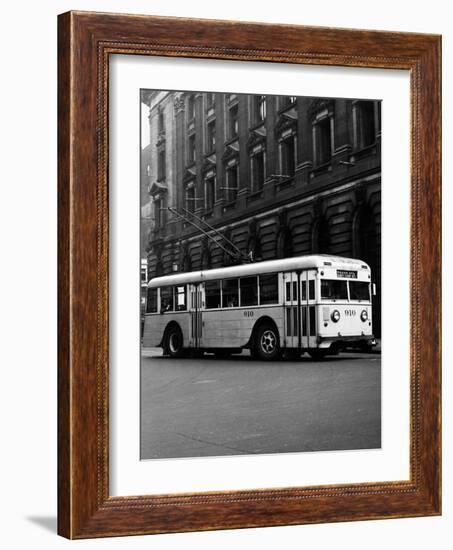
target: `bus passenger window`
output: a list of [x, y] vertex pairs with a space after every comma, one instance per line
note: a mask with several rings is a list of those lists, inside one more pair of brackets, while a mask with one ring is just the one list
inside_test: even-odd
[[186, 290], [186, 286], [179, 286], [175, 288], [176, 306], [176, 310], [179, 311], [185, 311], [187, 308]]
[[342, 280], [333, 280], [321, 279], [321, 299], [328, 300], [335, 300], [339, 299], [346, 300], [348, 299], [347, 288], [347, 282]]
[[253, 306], [258, 304], [258, 284], [257, 277], [256, 276], [252, 277], [240, 278], [240, 288], [241, 306]]
[[216, 309], [221, 307], [221, 298], [220, 285], [220, 281], [207, 281], [205, 284], [205, 295], [206, 309]]
[[309, 300], [314, 300], [315, 298], [315, 284], [314, 286], [315, 281], [313, 280], [309, 280]]
[[278, 303], [278, 274], [271, 274], [267, 275], [259, 275], [260, 300], [260, 304], [263, 305], [274, 304]]
[[172, 311], [174, 310], [173, 295], [173, 287], [162, 287], [161, 290], [161, 312], [165, 312]]
[[306, 299], [306, 281], [302, 281], [302, 290], [301, 295], [302, 293], [302, 298], [301, 296], [302, 301], [305, 301]]
[[239, 305], [238, 298], [238, 279], [227, 279], [222, 282], [222, 303], [223, 307], [236, 307]]
[[146, 312], [149, 313], [153, 313], [157, 312], [157, 288], [148, 288], [147, 297], [147, 303]]

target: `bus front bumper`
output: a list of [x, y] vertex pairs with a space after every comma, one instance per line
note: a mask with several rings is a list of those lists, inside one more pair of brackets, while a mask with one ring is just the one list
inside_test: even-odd
[[367, 346], [370, 348], [377, 344], [376, 338], [372, 335], [349, 336], [345, 335], [346, 336], [318, 336], [317, 339], [318, 347], [323, 349], [336, 348], [340, 349], [347, 347], [362, 347]]

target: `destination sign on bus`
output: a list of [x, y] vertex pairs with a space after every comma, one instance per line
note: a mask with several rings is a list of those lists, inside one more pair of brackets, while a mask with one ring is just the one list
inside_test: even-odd
[[349, 270], [337, 270], [337, 277], [342, 278], [352, 278], [357, 279], [357, 271]]

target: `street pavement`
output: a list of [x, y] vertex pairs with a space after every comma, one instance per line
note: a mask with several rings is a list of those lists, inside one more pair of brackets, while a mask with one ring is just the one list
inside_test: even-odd
[[345, 353], [316, 362], [305, 356], [297, 360], [284, 360], [270, 363], [254, 360], [246, 353], [226, 359], [215, 359], [211, 354], [195, 359], [172, 359], [163, 357], [160, 350], [148, 349], [142, 352], [141, 381], [141, 459], [237, 455], [379, 448], [381, 443], [381, 381], [380, 354]]

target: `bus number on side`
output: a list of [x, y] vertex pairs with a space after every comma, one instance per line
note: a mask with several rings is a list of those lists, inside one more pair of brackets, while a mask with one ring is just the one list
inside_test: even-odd
[[247, 317], [252, 317], [254, 316], [254, 312], [252, 311], [244, 311], [244, 316]]

